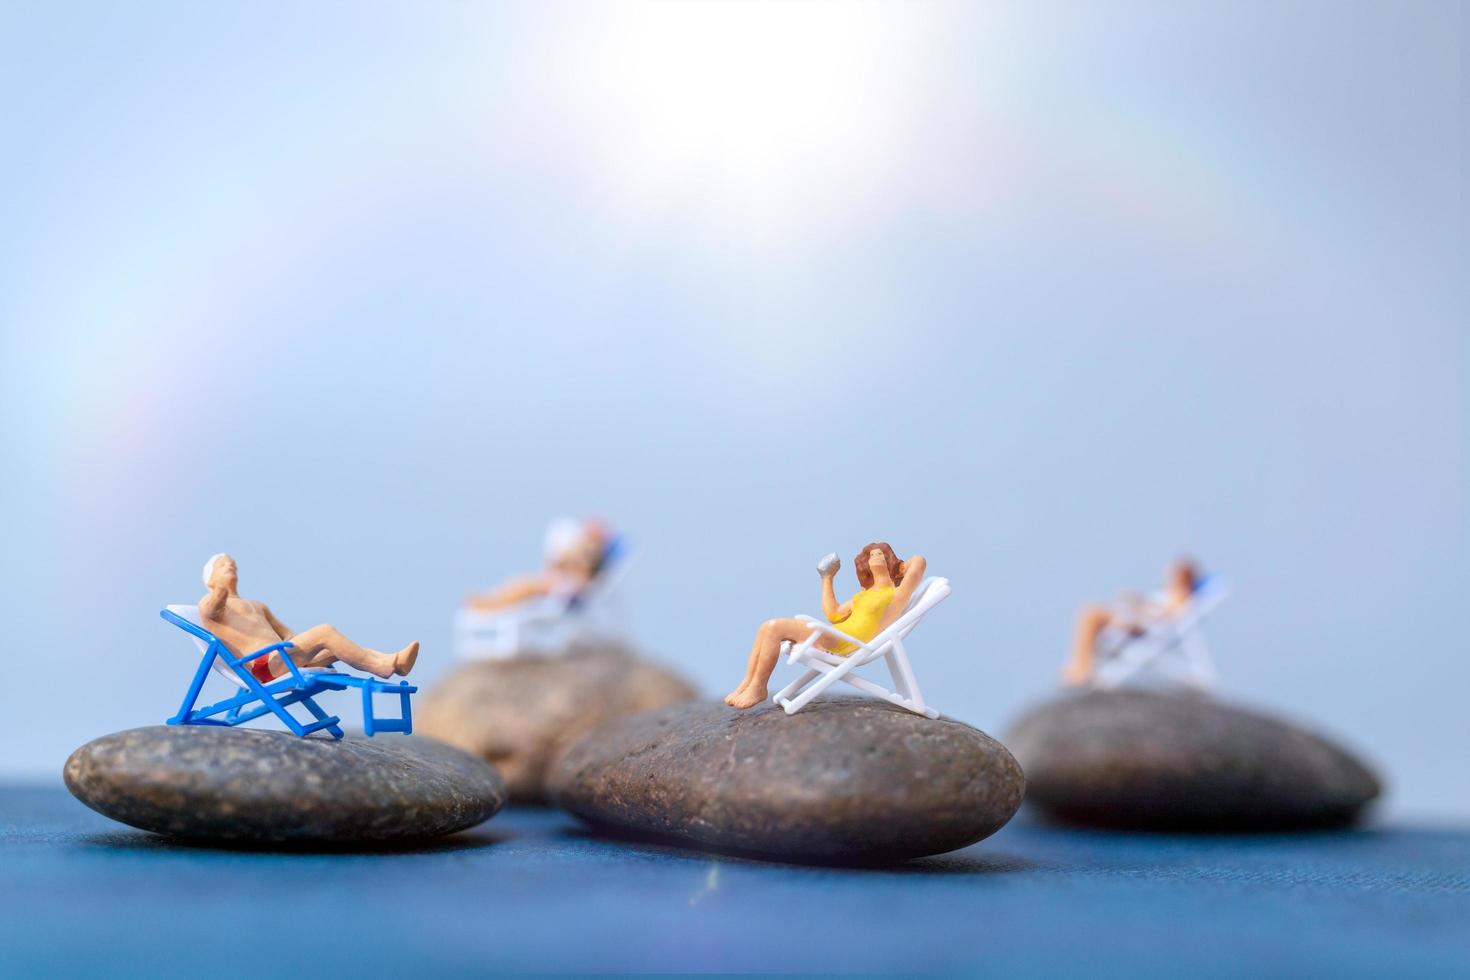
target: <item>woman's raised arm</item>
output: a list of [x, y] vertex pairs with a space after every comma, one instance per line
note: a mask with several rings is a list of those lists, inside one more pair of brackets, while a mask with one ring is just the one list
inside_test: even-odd
[[924, 556], [914, 555], [904, 562], [903, 580], [896, 591], [893, 599], [887, 608], [880, 624], [880, 631], [885, 628], [902, 615], [919, 584], [923, 581], [927, 564]]
[[834, 584], [837, 569], [833, 568], [831, 572], [822, 576], [822, 605], [823, 613], [831, 623], [836, 624], [846, 620], [851, 614], [852, 609], [851, 603], [839, 604], [835, 595]]

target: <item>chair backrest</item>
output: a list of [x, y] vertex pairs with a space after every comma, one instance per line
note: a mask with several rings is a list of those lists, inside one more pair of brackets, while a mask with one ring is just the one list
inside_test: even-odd
[[1095, 686], [1114, 687], [1147, 668], [1158, 671], [1163, 653], [1179, 649], [1179, 644], [1200, 627], [1204, 619], [1230, 595], [1231, 590], [1228, 582], [1218, 575], [1210, 574], [1199, 581], [1188, 603], [1176, 614], [1151, 623], [1140, 636], [1119, 630], [1115, 639], [1100, 647], [1097, 666], [1093, 680]]
[[1230, 584], [1217, 574], [1209, 574], [1200, 580], [1188, 603], [1172, 621], [1173, 628], [1182, 631], [1195, 628], [1203, 618], [1228, 597], [1230, 593]]
[[592, 606], [609, 595], [622, 580], [635, 556], [624, 537], [619, 534], [610, 541], [591, 580], [568, 600], [568, 611], [574, 611]]
[[[221, 651], [228, 653], [223, 643], [203, 626], [197, 605], [170, 604], [161, 614], [164, 619], [189, 633], [201, 652], [208, 652], [212, 644], [218, 644]], [[244, 681], [218, 655], [211, 659], [211, 670], [243, 689], [248, 689]]]
[[927, 612], [950, 594], [951, 590], [947, 577], [930, 577], [923, 580], [910, 598], [909, 602], [903, 614], [869, 642], [868, 646], [876, 651], [885, 643], [894, 638], [902, 638], [912, 631]]

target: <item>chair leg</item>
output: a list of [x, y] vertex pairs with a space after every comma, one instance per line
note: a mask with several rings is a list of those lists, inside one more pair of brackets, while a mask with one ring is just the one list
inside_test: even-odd
[[772, 700], [778, 703], [782, 703], [784, 699], [791, 699], [805, 685], [821, 673], [816, 670], [808, 670], [783, 688], [774, 695]]
[[1100, 676], [1094, 686], [1104, 689], [1115, 689], [1121, 686], [1130, 678], [1149, 664], [1167, 648], [1168, 641], [1163, 637], [1155, 635], [1145, 634], [1124, 645], [1115, 656], [1113, 663], [1116, 669], [1107, 672], [1107, 677]]
[[917, 700], [918, 685], [907, 656], [906, 649], [899, 640], [895, 639], [890, 649], [884, 656], [897, 691], [904, 699]]
[[932, 719], [938, 717], [937, 711], [912, 699], [905, 698], [897, 693], [854, 673], [842, 679], [848, 684], [864, 692], [909, 711], [923, 715]]
[[174, 717], [168, 719], [167, 723], [173, 725], [189, 724], [191, 714], [211, 666], [212, 661], [218, 653], [216, 645], [211, 643], [204, 654], [178, 711]]
[[[282, 721], [291, 732], [299, 737], [304, 737], [308, 732], [286, 709], [286, 705], [277, 700], [257, 679], [245, 672], [240, 672], [249, 685], [249, 689], [261, 700], [264, 707]], [[325, 713], [317, 714], [320, 710], [312, 702], [308, 691], [300, 691], [301, 696], [295, 700], [306, 705], [319, 719], [325, 717]]]
[[918, 683], [905, 649], [901, 642], [895, 640], [892, 648], [885, 657], [892, 677], [905, 706], [922, 714], [927, 712]]
[[1202, 634], [1196, 628], [1185, 637], [1182, 646], [1189, 674], [1187, 680], [1190, 685], [1202, 691], [1207, 691], [1213, 686], [1217, 679], [1207, 645]]
[[823, 671], [823, 676], [816, 680], [800, 694], [785, 705], [785, 709], [788, 714], [793, 714], [806, 706], [818, 695], [825, 691], [838, 681], [842, 679], [856, 667], [856, 661], [850, 658], [840, 665]]
[[[334, 740], [341, 740], [345, 734], [337, 723], [338, 719], [334, 716], [330, 716], [316, 704], [312, 696], [302, 696], [299, 701], [312, 715], [316, 720], [316, 725], [302, 727], [298, 724], [293, 727], [293, 731], [300, 729], [296, 734], [303, 736], [313, 730], [327, 730]], [[289, 718], [289, 714], [282, 705], [280, 713]]]
[[364, 684], [361, 689], [362, 701], [362, 715], [365, 735], [372, 738], [376, 733], [376, 726], [373, 712], [372, 689], [372, 684]]

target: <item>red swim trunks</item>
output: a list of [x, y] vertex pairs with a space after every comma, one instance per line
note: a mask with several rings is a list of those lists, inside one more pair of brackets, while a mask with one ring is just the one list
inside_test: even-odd
[[248, 666], [252, 674], [263, 684], [268, 684], [274, 679], [270, 667], [270, 654], [256, 659], [250, 662]]

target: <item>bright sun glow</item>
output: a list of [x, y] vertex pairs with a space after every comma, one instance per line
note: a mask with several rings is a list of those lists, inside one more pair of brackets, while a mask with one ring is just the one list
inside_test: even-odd
[[758, 2], [654, 3], [615, 7], [558, 54], [570, 67], [562, 89], [589, 157], [632, 205], [681, 208], [753, 231], [785, 232], [790, 222], [828, 221], [872, 196], [903, 159], [906, 107], [918, 52], [915, 7], [849, 2]]

